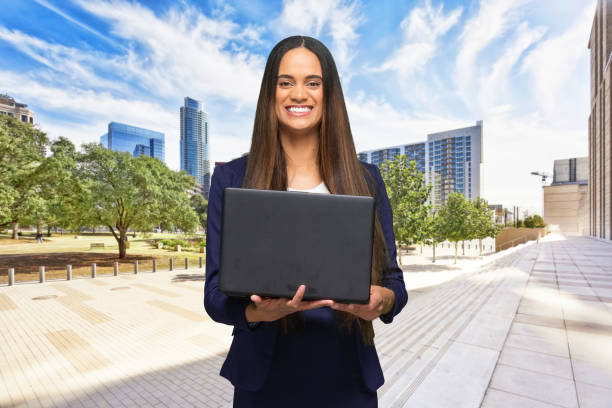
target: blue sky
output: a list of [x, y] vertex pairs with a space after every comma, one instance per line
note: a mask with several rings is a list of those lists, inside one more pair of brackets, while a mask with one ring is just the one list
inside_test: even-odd
[[540, 213], [542, 198], [539, 180], [528, 173], [535, 170], [552, 172], [553, 159], [587, 156], [590, 77], [588, 41], [596, 0], [467, 0], [369, 1], [331, 0], [239, 1], [180, 1], [0, 0], [0, 90], [29, 105], [35, 111], [37, 124], [53, 138], [64, 135], [78, 144], [99, 140], [109, 121], [123, 122], [166, 133], [166, 161], [170, 168], [179, 168], [179, 109], [186, 95], [203, 101], [211, 120], [211, 160], [226, 161], [248, 151], [256, 101], [266, 57], [276, 42], [289, 35], [304, 34], [319, 38], [330, 48], [339, 68], [357, 150], [364, 150], [425, 140], [428, 133], [472, 125], [476, 120], [484, 120], [483, 195], [490, 203], [512, 204]]

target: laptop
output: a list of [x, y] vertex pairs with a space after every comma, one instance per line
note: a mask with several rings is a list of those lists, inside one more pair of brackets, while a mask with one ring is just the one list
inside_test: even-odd
[[353, 303], [368, 303], [370, 293], [375, 202], [373, 197], [325, 194], [291, 191], [259, 190], [228, 187], [224, 189], [221, 234], [221, 248], [219, 277], [221, 291], [230, 296], [249, 297], [252, 293], [265, 297], [281, 297], [292, 298], [300, 284], [307, 285], [303, 300], [331, 299], [338, 302]]

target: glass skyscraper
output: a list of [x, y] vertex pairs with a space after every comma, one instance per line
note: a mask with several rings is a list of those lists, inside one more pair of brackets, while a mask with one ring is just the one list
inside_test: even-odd
[[481, 196], [482, 137], [482, 121], [478, 121], [475, 126], [429, 134], [426, 142], [417, 143], [361, 152], [358, 155], [359, 160], [378, 165], [387, 160], [393, 161], [401, 154], [405, 154], [408, 161], [414, 160], [418, 170], [425, 173], [425, 181], [432, 186], [430, 203], [436, 206], [444, 205], [449, 194], [460, 191], [467, 199], [474, 199]]
[[210, 187], [210, 179], [209, 142], [209, 121], [208, 114], [204, 111], [204, 107], [201, 102], [185, 96], [184, 105], [180, 109], [180, 170], [195, 177], [197, 182], [203, 187], [204, 192], [204, 196], [208, 199]]
[[110, 122], [108, 125], [108, 133], [101, 136], [100, 143], [105, 147], [112, 150], [128, 152], [137, 157], [141, 155], [147, 155], [158, 159], [163, 162], [165, 161], [165, 138], [163, 133], [116, 122]]

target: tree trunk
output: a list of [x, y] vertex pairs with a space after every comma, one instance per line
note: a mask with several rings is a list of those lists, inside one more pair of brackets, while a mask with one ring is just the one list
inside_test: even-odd
[[127, 231], [120, 231], [119, 250], [119, 258], [122, 259], [126, 257], [126, 244], [128, 239], [127, 236]]
[[436, 244], [434, 243], [432, 247], [433, 249], [433, 258], [432, 263], [435, 263], [435, 254]]
[[458, 251], [458, 241], [455, 241], [455, 253], [454, 264], [456, 264]]
[[482, 256], [482, 239], [480, 239], [479, 242], [479, 255]]
[[37, 223], [37, 235], [42, 235], [42, 223], [43, 222], [39, 221]]
[[112, 233], [118, 243], [119, 251], [119, 258], [122, 259], [126, 257], [127, 235], [127, 229], [123, 229], [117, 228], [119, 230], [119, 234], [118, 236], [114, 229], [111, 225], [108, 225], [109, 229]]
[[462, 255], [465, 256], [465, 241], [462, 241]]
[[51, 237], [51, 225], [47, 224], [47, 236], [50, 237]]
[[19, 226], [18, 222], [13, 222], [12, 239], [18, 240], [18, 234]]
[[401, 246], [396, 247], [398, 248], [398, 252], [399, 266], [401, 267], [403, 266], [402, 261], [401, 250]]
[[420, 247], [420, 253], [422, 256], [423, 252], [423, 245], [421, 242]]

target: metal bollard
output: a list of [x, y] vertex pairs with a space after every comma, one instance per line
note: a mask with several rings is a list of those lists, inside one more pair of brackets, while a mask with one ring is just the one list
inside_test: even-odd
[[174, 263], [173, 258], [170, 258], [169, 261], [169, 271], [173, 271], [174, 267]]
[[114, 276], [118, 276], [119, 267], [118, 262], [114, 262]]
[[157, 272], [157, 260], [155, 259], [154, 258], [152, 268], [152, 272]]
[[200, 256], [199, 259], [199, 268], [202, 269], [203, 267], [203, 257]]
[[189, 268], [189, 259], [187, 258], [185, 258], [185, 270], [188, 270]]
[[66, 279], [68, 280], [72, 280], [72, 265], [67, 265], [67, 269], [66, 272], [67, 274]]
[[8, 271], [8, 285], [10, 286], [14, 285], [14, 268], [9, 268]]
[[134, 263], [134, 274], [138, 274], [138, 268], [139, 268], [138, 264], [138, 260], [135, 260]]
[[91, 276], [92, 278], [96, 278], [96, 263], [92, 263], [91, 268]]
[[39, 281], [40, 283], [44, 283], [45, 281], [45, 267], [43, 266], [39, 266]]

